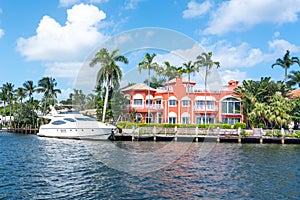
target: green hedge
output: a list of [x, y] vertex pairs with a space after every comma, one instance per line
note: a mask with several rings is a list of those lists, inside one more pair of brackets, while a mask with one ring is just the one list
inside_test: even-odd
[[178, 128], [194, 128], [198, 127], [200, 129], [215, 129], [218, 127], [221, 129], [231, 129], [232, 127], [232, 125], [228, 124], [174, 124], [156, 123], [140, 123], [123, 121], [119, 121], [117, 125], [119, 129], [120, 128], [125, 129], [130, 129], [134, 127], [153, 127], [155, 126], [161, 128], [174, 128], [175, 126]]
[[246, 129], [246, 123], [240, 122], [236, 122], [234, 125], [234, 129], [239, 129], [237, 128]]

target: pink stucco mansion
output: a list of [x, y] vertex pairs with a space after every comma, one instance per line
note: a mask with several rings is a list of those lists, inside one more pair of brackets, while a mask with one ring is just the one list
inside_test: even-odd
[[166, 123], [181, 124], [204, 124], [225, 123], [232, 124], [243, 121], [243, 117], [241, 113], [241, 100], [233, 95], [233, 89], [238, 86], [238, 81], [233, 80], [229, 81], [227, 86], [224, 86], [222, 90], [216, 91], [207, 91], [205, 96], [205, 90], [197, 90], [195, 89], [196, 82], [190, 81], [189, 83], [186, 78], [175, 78], [165, 84], [165, 87], [155, 89], [139, 83], [122, 89], [123, 93], [128, 100], [128, 103], [126, 112], [129, 114], [134, 110], [135, 114], [135, 121], [140, 122]]

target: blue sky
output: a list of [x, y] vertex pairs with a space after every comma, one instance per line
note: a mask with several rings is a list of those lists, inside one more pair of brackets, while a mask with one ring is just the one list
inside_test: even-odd
[[[180, 65], [181, 60], [171, 56], [186, 54], [194, 47], [186, 45], [185, 37], [192, 40], [206, 51], [213, 51], [213, 60], [220, 61], [221, 65], [219, 73], [224, 83], [232, 79], [236, 79], [240, 81], [247, 79], [259, 79], [263, 76], [270, 76], [275, 80], [283, 80], [284, 71], [280, 67], [272, 69], [271, 65], [278, 57], [282, 57], [289, 48], [291, 55], [300, 57], [300, 43], [299, 39], [300, 27], [299, 19], [300, 9], [300, 0], [287, 0], [283, 1], [273, 0], [250, 0], [230, 0], [226, 1], [214, 0], [141, 0], [53, 0], [49, 1], [27, 0], [0, 0], [0, 84], [11, 82], [17, 87], [21, 86], [26, 80], [33, 80], [35, 83], [44, 76], [51, 76], [57, 79], [58, 85], [63, 91], [61, 99], [67, 97], [69, 92], [79, 83], [78, 74], [83, 74], [82, 70], [90, 57], [104, 44], [114, 39], [125, 42], [128, 46], [132, 44], [125, 41], [129, 38], [125, 33], [129, 31], [131, 40], [135, 41], [134, 30], [146, 27], [156, 27], [154, 32], [159, 28], [166, 29], [168, 34], [174, 35], [183, 34], [182, 38], [175, 42], [167, 37], [159, 36], [162, 48], [167, 47], [162, 43], [168, 43], [167, 52], [157, 50], [157, 61], [161, 62], [165, 60], [174, 61], [173, 65]], [[126, 52], [122, 52], [129, 58], [129, 66], [122, 66], [123, 71], [135, 74], [136, 64], [143, 59], [143, 54], [148, 51], [142, 48], [136, 47], [128, 47]], [[300, 68], [295, 65], [289, 70], [299, 70]], [[116, 45], [115, 48], [124, 48]], [[155, 52], [152, 46], [151, 52]], [[136, 43], [140, 44], [143, 39]], [[158, 49], [161, 47], [153, 45]]]

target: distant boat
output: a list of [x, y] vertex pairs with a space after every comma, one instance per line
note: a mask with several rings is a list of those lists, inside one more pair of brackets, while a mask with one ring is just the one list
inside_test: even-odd
[[66, 139], [75, 139], [96, 140], [107, 140], [112, 137], [115, 130], [117, 130], [117, 127], [110, 124], [106, 124], [98, 121], [93, 118], [83, 115], [78, 112], [69, 109], [65, 109], [57, 111], [52, 107], [50, 113], [43, 117], [51, 120], [50, 123], [40, 126], [39, 131], [37, 135], [41, 137], [61, 138]]

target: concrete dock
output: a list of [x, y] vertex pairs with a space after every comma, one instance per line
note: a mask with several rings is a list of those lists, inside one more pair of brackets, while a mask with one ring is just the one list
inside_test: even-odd
[[267, 144], [271, 143], [276, 144], [300, 144], [300, 140], [299, 138], [277, 137], [269, 137], [261, 136], [263, 137], [255, 136], [244, 136], [246, 137], [238, 136], [206, 136], [200, 135], [202, 136], [190, 135], [162, 135], [144, 134], [140, 135], [124, 134], [115, 134], [112, 140], [115, 141], [142, 141], [165, 142], [169, 142], [173, 141], [182, 142], [204, 142], [227, 143], [240, 143], [247, 144], [245, 143], [262, 144]]

